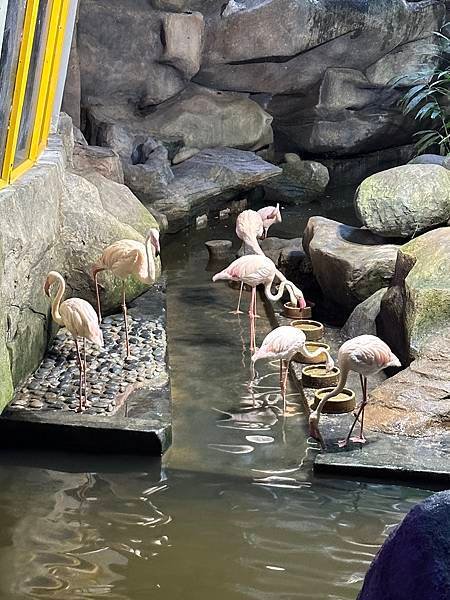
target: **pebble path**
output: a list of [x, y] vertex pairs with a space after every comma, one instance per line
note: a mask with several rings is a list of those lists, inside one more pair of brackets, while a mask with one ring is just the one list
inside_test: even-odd
[[[88, 404], [83, 414], [113, 416], [118, 409], [117, 399], [132, 383], [147, 386], [154, 376], [158, 375], [166, 369], [166, 334], [163, 324], [159, 321], [140, 316], [128, 316], [131, 355], [127, 360], [125, 350], [125, 333], [122, 313], [104, 318], [101, 326], [104, 338], [104, 348], [99, 348], [88, 342], [86, 343]], [[41, 364], [35, 372], [16, 393], [9, 408], [45, 411], [76, 411], [79, 405], [78, 397], [79, 389], [79, 372], [74, 341], [66, 329], [60, 329]]]

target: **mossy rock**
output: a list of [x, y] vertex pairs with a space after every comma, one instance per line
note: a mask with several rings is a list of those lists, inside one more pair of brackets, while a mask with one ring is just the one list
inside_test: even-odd
[[396, 268], [392, 283], [382, 302], [381, 312], [377, 321], [377, 330], [390, 344], [404, 362], [408, 363], [419, 355], [430, 338], [439, 334], [442, 329], [450, 324], [450, 227], [444, 227], [429, 232], [407, 243], [399, 250]]
[[3, 334], [0, 330], [0, 414], [4, 408], [5, 408], [12, 398], [13, 392], [13, 385], [11, 373], [11, 369], [8, 351], [4, 342], [3, 341]]

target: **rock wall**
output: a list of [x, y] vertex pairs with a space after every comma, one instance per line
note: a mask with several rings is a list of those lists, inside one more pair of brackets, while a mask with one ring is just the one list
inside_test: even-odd
[[[124, 237], [143, 240], [141, 234], [150, 227], [156, 227], [155, 220], [128, 188], [108, 179], [93, 169], [84, 169], [82, 177], [72, 162], [73, 140], [71, 120], [66, 118], [62, 120], [61, 135], [51, 135], [49, 146], [33, 168], [11, 185], [0, 191], [0, 412], [11, 398], [13, 386], [20, 384], [39, 364], [52, 332], [49, 301], [43, 292], [43, 284], [48, 270], [58, 270], [66, 277], [68, 288], [66, 296], [76, 295], [94, 303], [94, 291], [90, 275], [91, 266], [106, 245]], [[105, 311], [120, 305], [120, 291], [111, 278], [102, 278]], [[143, 288], [131, 280], [128, 290], [129, 297], [137, 295]]]
[[[276, 147], [281, 151], [293, 151], [321, 156], [349, 156], [401, 145], [410, 141], [412, 123], [401, 116], [395, 105], [397, 95], [388, 84], [395, 76], [411, 74], [424, 64], [430, 70], [433, 66], [426, 55], [431, 41], [430, 33], [439, 29], [445, 18], [446, 2], [442, 0], [314, 0], [126, 0], [80, 0], [78, 31], [78, 59], [74, 52], [67, 94], [75, 95], [78, 60], [81, 83], [81, 103], [85, 114], [89, 115], [91, 108], [127, 106], [136, 117], [150, 116], [151, 133], [158, 137], [186, 132], [185, 145], [230, 145], [245, 149], [266, 145], [271, 137], [265, 134], [255, 138], [255, 128], [241, 126], [242, 116], [256, 112], [252, 104], [261, 106], [261, 117], [273, 122]], [[217, 133], [205, 141], [198, 112], [207, 120], [213, 114], [213, 122], [207, 128]], [[203, 102], [209, 91], [224, 96], [223, 104]], [[234, 123], [226, 115], [229, 109], [239, 115]]]

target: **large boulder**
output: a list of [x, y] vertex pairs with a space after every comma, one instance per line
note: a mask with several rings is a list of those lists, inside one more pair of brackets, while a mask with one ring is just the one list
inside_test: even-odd
[[446, 222], [450, 216], [450, 176], [447, 170], [441, 166], [432, 164], [409, 164], [377, 173], [364, 180], [357, 191], [355, 198], [355, 205], [358, 215], [365, 226], [374, 233], [387, 237], [410, 237], [439, 224]]
[[253, 188], [279, 173], [279, 168], [263, 160], [253, 153], [229, 148], [215, 148], [204, 150], [172, 168], [174, 179], [166, 188], [165, 192], [151, 204], [156, 210], [165, 214], [169, 222], [169, 232], [175, 232], [190, 224], [195, 217], [221, 207], [224, 201], [231, 199], [244, 190]]
[[424, 234], [406, 244], [400, 248], [394, 274], [391, 285], [383, 299], [380, 314], [377, 320], [377, 328], [383, 338], [388, 342], [404, 364], [408, 364], [412, 359], [416, 358], [433, 337], [439, 333], [450, 321], [450, 227], [444, 227]]
[[285, 156], [285, 161], [278, 166], [283, 170], [281, 174], [267, 182], [264, 187], [266, 194], [266, 199], [292, 204], [297, 204], [305, 202], [311, 202], [318, 199], [324, 192], [329, 182], [330, 177], [327, 167], [316, 161], [303, 160], [296, 154], [288, 152]]
[[450, 327], [447, 327], [429, 341], [420, 352], [418, 358], [412, 362], [410, 366], [384, 382], [370, 393], [370, 401], [366, 409], [365, 422], [369, 429], [389, 434], [416, 437], [437, 436], [441, 437], [445, 432], [450, 433]]
[[402, 522], [390, 535], [375, 558], [365, 578], [362, 590], [357, 600], [443, 600], [450, 597], [450, 535], [450, 491], [443, 491], [433, 495], [411, 509]]
[[410, 160], [407, 164], [431, 164], [438, 165], [442, 166], [448, 170], [450, 170], [450, 157], [440, 155], [432, 154], [424, 154], [417, 156]]
[[313, 272], [323, 293], [327, 298], [349, 311], [353, 310], [359, 303], [370, 297], [373, 293], [389, 284], [394, 271], [398, 246], [391, 244], [386, 244], [384, 239], [377, 236], [366, 230], [353, 227], [322, 217], [315, 217], [309, 219], [303, 237], [303, 246], [312, 263]]

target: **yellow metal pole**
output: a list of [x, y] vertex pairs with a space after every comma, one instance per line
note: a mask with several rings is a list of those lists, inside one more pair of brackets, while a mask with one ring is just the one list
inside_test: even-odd
[[59, 19], [57, 27], [57, 35], [55, 44], [48, 90], [39, 142], [42, 144], [46, 143], [50, 128], [54, 99], [57, 88], [60, 62], [64, 43], [64, 38], [67, 20], [71, 3], [70, 0], [59, 0], [61, 6], [60, 7]]
[[17, 68], [8, 132], [5, 149], [4, 159], [1, 178], [5, 181], [9, 183], [14, 164], [14, 160], [17, 144], [26, 88], [32, 50], [36, 23], [39, 3], [39, 0], [28, 0], [24, 21], [23, 33]]
[[46, 46], [39, 87], [33, 130], [30, 147], [29, 157], [34, 160], [37, 158], [40, 150], [41, 133], [43, 125], [48, 98], [54, 58], [55, 49], [58, 33], [62, 4], [62, 0], [53, 0], [52, 3], [47, 35]]

